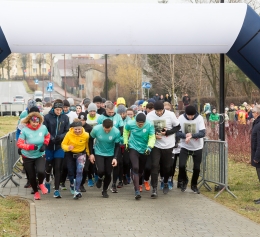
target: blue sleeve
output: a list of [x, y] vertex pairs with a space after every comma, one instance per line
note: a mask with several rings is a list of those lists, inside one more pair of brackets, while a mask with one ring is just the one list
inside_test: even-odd
[[181, 130], [177, 132], [176, 131], [176, 136], [177, 138], [186, 139], [186, 134], [184, 134]]
[[205, 133], [206, 131], [204, 128], [203, 130], [199, 130], [199, 132], [198, 133], [192, 134], [192, 138], [198, 139], [196, 138], [201, 138], [205, 137]]

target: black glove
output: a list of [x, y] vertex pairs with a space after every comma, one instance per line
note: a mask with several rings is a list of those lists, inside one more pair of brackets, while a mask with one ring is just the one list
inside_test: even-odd
[[56, 136], [54, 140], [55, 145], [56, 144], [58, 144], [62, 141], [61, 140], [60, 136]]
[[40, 147], [39, 151], [42, 152], [44, 152], [46, 148], [46, 145], [44, 144]]
[[55, 139], [52, 135], [50, 138], [51, 143], [52, 142], [55, 143]]
[[33, 144], [29, 145], [29, 150], [38, 150], [38, 146], [36, 145]]
[[18, 149], [18, 154], [21, 155], [22, 155], [21, 150], [23, 149], [19, 148]]
[[150, 155], [151, 151], [151, 148], [150, 147], [146, 147], [148, 148], [146, 149], [144, 154], [146, 155]]

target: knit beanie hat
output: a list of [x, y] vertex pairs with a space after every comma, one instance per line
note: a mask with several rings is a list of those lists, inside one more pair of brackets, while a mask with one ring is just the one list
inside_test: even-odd
[[163, 102], [159, 101], [156, 101], [154, 104], [154, 109], [157, 110], [163, 110], [164, 109], [164, 105]]
[[116, 104], [118, 105], [121, 104], [126, 105], [125, 99], [123, 97], [119, 97], [117, 100]]
[[54, 109], [59, 108], [63, 109], [63, 105], [64, 106], [62, 101], [60, 100], [55, 100], [54, 105], [53, 103], [53, 107]]
[[87, 119], [86, 113], [84, 112], [80, 112], [78, 116], [78, 119], [81, 119], [86, 121]]
[[156, 101], [152, 98], [150, 98], [149, 100], [148, 98], [148, 103], [153, 103], [153, 105]]
[[91, 103], [91, 100], [89, 98], [85, 98], [83, 101], [83, 105], [85, 105]]
[[76, 121], [78, 122], [74, 122], [69, 126], [72, 127], [82, 127], [82, 125], [81, 121]]
[[102, 103], [105, 103], [106, 101], [106, 99], [104, 98], [102, 98]]
[[99, 102], [102, 103], [102, 97], [98, 96], [95, 96], [93, 99], [93, 103]]
[[196, 110], [194, 106], [190, 105], [186, 107], [185, 110], [186, 115], [195, 115], [197, 111]]
[[140, 122], [144, 123], [146, 121], [146, 117], [145, 114], [141, 113], [137, 114], [136, 118], [136, 122]]
[[123, 105], [119, 105], [117, 108], [117, 113], [120, 114], [127, 112], [126, 111], [126, 107]]
[[63, 99], [63, 106], [66, 107], [70, 107], [70, 105], [69, 101], [65, 99], [64, 101]]
[[31, 107], [28, 111], [28, 113], [35, 112], [41, 113], [40, 112], [40, 111], [38, 107], [36, 106]]
[[97, 107], [95, 103], [91, 103], [88, 105], [88, 109], [89, 113], [91, 111], [96, 111], [97, 113]]
[[31, 99], [30, 101], [29, 99], [27, 105], [28, 111], [33, 107], [36, 106], [36, 102], [35, 101]]

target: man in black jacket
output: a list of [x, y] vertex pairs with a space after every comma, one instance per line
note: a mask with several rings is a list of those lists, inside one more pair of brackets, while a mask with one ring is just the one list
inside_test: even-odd
[[93, 103], [95, 103], [97, 107], [97, 114], [102, 115], [104, 113], [105, 113], [106, 110], [103, 108], [101, 106], [103, 102], [102, 97], [98, 96], [95, 96], [93, 99]]
[[69, 130], [70, 125], [68, 116], [63, 113], [63, 104], [62, 100], [57, 99], [54, 103], [53, 107], [50, 111], [44, 118], [44, 124], [47, 128], [51, 136], [50, 141], [47, 147], [45, 152], [46, 156], [46, 166], [45, 170], [46, 174], [46, 180], [45, 185], [50, 193], [50, 176], [52, 168], [54, 169], [55, 179], [55, 185], [54, 198], [61, 198], [59, 190], [61, 174], [62, 164], [64, 156], [64, 152], [61, 147], [61, 144], [66, 134]]

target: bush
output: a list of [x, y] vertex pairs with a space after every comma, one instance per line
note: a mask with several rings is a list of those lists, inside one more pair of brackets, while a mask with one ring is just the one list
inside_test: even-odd
[[35, 81], [32, 79], [26, 79], [26, 81], [30, 90], [33, 91], [35, 91], [37, 88], [35, 84]]

